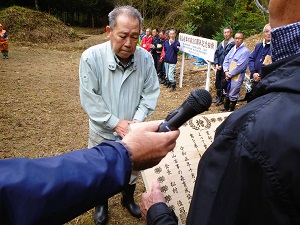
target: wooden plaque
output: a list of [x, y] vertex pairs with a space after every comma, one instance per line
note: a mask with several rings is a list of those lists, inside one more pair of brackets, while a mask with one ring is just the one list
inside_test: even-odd
[[[159, 181], [161, 185], [161, 190], [165, 197], [168, 206], [173, 209], [179, 220], [179, 224], [186, 224], [189, 206], [192, 198], [194, 186], [196, 180], [198, 163], [202, 155], [213, 141], [216, 128], [227, 118], [230, 113], [224, 113], [200, 115], [196, 116], [180, 127], [180, 135], [177, 140], [177, 144], [173, 151], [168, 154], [158, 165], [152, 168], [142, 171], [142, 176], [147, 192], [151, 191], [152, 182], [155, 180]], [[131, 128], [142, 125], [143, 123], [135, 124]]]

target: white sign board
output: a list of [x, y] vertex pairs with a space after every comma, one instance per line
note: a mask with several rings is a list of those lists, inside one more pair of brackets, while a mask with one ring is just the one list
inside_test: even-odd
[[200, 57], [207, 61], [213, 62], [214, 61], [214, 57], [217, 46], [217, 41], [196, 36], [180, 33], [179, 36], [180, 46], [180, 50], [183, 52], [188, 53], [195, 56]]
[[207, 72], [206, 85], [205, 89], [209, 92], [210, 78], [211, 62], [213, 62], [216, 49], [217, 49], [217, 41], [196, 36], [180, 33], [179, 32], [180, 50], [183, 52], [182, 57], [182, 61], [180, 75], [179, 85], [180, 89], [182, 87], [183, 73], [184, 66], [185, 54], [186, 53], [199, 57], [203, 58], [207, 63], [208, 65]]

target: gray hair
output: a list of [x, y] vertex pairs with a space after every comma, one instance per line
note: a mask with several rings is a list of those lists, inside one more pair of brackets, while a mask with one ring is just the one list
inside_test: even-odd
[[231, 33], [233, 32], [232, 28], [227, 26], [228, 27], [224, 27], [223, 31], [228, 30], [226, 29], [230, 30], [230, 34]]
[[109, 25], [112, 30], [113, 30], [116, 25], [117, 17], [123, 14], [127, 15], [128, 17], [135, 18], [139, 20], [140, 28], [141, 30], [142, 28], [142, 22], [143, 20], [141, 15], [139, 11], [135, 8], [127, 5], [128, 6], [120, 6], [113, 9], [108, 15]]
[[174, 28], [170, 28], [172, 29], [169, 29], [168, 33], [170, 33], [170, 31], [173, 31], [176, 35], [177, 33], [177, 32]]
[[271, 23], [269, 23], [265, 25], [263, 29], [263, 32], [265, 32], [266, 28], [271, 25], [269, 24]]

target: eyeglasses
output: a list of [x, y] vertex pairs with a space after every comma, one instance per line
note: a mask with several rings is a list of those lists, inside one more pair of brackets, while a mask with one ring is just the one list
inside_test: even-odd
[[258, 8], [263, 11], [267, 13], [269, 13], [268, 9], [269, 3], [270, 0], [255, 0], [255, 2]]

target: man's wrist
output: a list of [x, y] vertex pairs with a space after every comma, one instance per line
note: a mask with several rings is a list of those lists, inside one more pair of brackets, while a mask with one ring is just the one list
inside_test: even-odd
[[133, 158], [132, 151], [126, 143], [121, 140], [119, 140], [115, 141], [119, 143], [126, 149], [127, 153], [127, 154], [131, 162], [132, 170], [134, 165], [133, 162]]
[[176, 224], [178, 223], [178, 219], [176, 215], [173, 210], [172, 210], [163, 202], [159, 202], [154, 204], [148, 209], [147, 216], [147, 222], [153, 222], [159, 220], [161, 220], [162, 217], [166, 216], [170, 218], [173, 218], [173, 220]]

